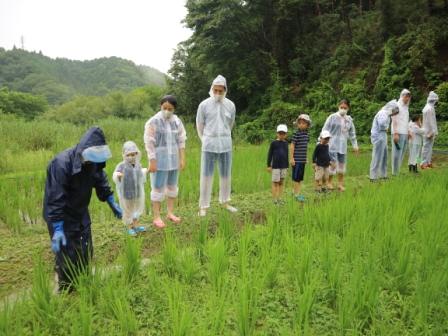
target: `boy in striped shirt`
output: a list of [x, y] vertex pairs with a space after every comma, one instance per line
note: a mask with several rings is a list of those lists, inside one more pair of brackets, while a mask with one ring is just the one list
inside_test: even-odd
[[300, 182], [303, 181], [305, 170], [305, 166], [308, 162], [307, 155], [307, 149], [310, 138], [308, 130], [311, 125], [312, 121], [307, 114], [301, 114], [294, 123], [298, 128], [295, 132], [292, 137], [290, 149], [290, 153], [292, 169], [292, 178], [294, 182], [294, 188], [293, 195], [300, 201], [305, 201], [305, 197], [299, 194]]

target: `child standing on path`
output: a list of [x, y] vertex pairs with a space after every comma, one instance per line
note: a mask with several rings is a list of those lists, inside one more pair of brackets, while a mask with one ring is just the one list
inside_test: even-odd
[[421, 148], [423, 140], [423, 135], [427, 132], [422, 126], [421, 118], [418, 114], [414, 114], [409, 124], [409, 132], [413, 134], [409, 141], [409, 147], [410, 151], [408, 160], [409, 172], [414, 173], [418, 173], [417, 166], [417, 162], [420, 155]]
[[[279, 125], [277, 128], [277, 139], [271, 142], [268, 154], [267, 164], [268, 168], [267, 169], [269, 173], [272, 173], [272, 190], [273, 202], [275, 205], [279, 203], [282, 205], [284, 204], [283, 197], [283, 183], [287, 173], [288, 169], [288, 143], [285, 138], [286, 138], [288, 130], [286, 125]], [[278, 197], [276, 196], [278, 191]]]
[[167, 196], [167, 219], [176, 223], [182, 222], [180, 218], [174, 215], [173, 211], [175, 198], [178, 196], [178, 177], [179, 171], [185, 169], [185, 142], [187, 138], [184, 126], [180, 119], [173, 113], [177, 107], [177, 98], [171, 95], [167, 95], [162, 98], [161, 103], [161, 110], [148, 121], [145, 126], [144, 141], [150, 164], [149, 170], [151, 173], [151, 197], [154, 213], [154, 219], [153, 224], [158, 228], [164, 228], [166, 225], [160, 215], [160, 204]]
[[305, 170], [305, 166], [308, 162], [307, 155], [307, 150], [309, 139], [310, 139], [308, 130], [312, 123], [311, 120], [307, 114], [301, 114], [294, 123], [298, 128], [293, 135], [291, 142], [290, 151], [292, 170], [292, 178], [294, 182], [294, 188], [293, 195], [300, 201], [305, 201], [305, 198], [301, 195], [299, 193], [300, 182], [303, 181]]
[[144, 211], [145, 194], [143, 185], [146, 181], [147, 168], [142, 168], [140, 164], [141, 156], [141, 152], [133, 141], [128, 141], [123, 145], [122, 155], [124, 160], [117, 165], [113, 174], [113, 179], [116, 184], [117, 192], [120, 206], [123, 212], [123, 222], [127, 226], [126, 233], [136, 237], [137, 233], [146, 231], [146, 228], [138, 225], [139, 218]]
[[[313, 163], [312, 166], [315, 170], [315, 192], [318, 194], [323, 193], [327, 193], [327, 183], [329, 176], [329, 166], [333, 165], [330, 158], [329, 149], [328, 143], [329, 143], [331, 136], [328, 131], [325, 130], [320, 133], [320, 143], [317, 144], [313, 153], [312, 160]], [[318, 188], [320, 183], [322, 185], [322, 189]]]

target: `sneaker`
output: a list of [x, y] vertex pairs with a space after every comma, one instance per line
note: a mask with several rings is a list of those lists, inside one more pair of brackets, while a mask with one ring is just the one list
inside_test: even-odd
[[427, 166], [431, 168], [437, 168], [437, 166], [431, 163], [430, 162]]
[[323, 193], [328, 193], [327, 189], [326, 188], [322, 188], [321, 191]]
[[301, 201], [305, 201], [305, 198], [301, 195], [300, 194], [297, 196], [297, 200]]
[[423, 165], [419, 167], [422, 169], [429, 169], [429, 170], [432, 168], [427, 165]]
[[278, 201], [272, 201], [273, 205], [277, 205], [278, 203]]
[[146, 232], [146, 228], [141, 226], [137, 226], [139, 227], [133, 228], [135, 232], [136, 231], [137, 233], [142, 232]]
[[280, 206], [284, 206], [285, 204], [284, 200], [279, 200], [278, 203]]
[[315, 191], [316, 194], [321, 194], [321, 190], [318, 189], [316, 190]]
[[130, 235], [135, 237], [136, 235], [137, 237], [137, 234], [133, 228], [129, 228], [131, 229], [125, 229], [125, 232]]

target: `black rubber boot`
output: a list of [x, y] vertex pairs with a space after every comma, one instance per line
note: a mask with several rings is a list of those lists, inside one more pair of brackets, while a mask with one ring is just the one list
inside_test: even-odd
[[414, 169], [413, 170], [413, 165], [408, 165], [409, 169], [409, 172], [412, 173]]

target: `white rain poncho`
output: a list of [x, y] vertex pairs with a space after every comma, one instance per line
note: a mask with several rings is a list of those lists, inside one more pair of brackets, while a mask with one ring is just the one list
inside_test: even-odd
[[161, 170], [165, 171], [176, 170], [179, 168], [179, 148], [185, 148], [185, 142], [187, 138], [184, 126], [180, 119], [176, 115], [172, 115], [169, 119], [165, 119], [162, 112], [160, 111], [147, 122], [145, 128], [144, 138], [145, 146], [149, 160], [155, 158], [157, 166], [157, 170]]
[[425, 136], [423, 140], [422, 159], [421, 165], [426, 165], [431, 164], [432, 154], [434, 142], [434, 138], [438, 133], [437, 125], [436, 121], [435, 104], [439, 99], [438, 95], [432, 91], [428, 94], [427, 103], [422, 111], [423, 115], [422, 124], [426, 131]]
[[[124, 160], [117, 165], [113, 174], [113, 179], [116, 184], [117, 192], [120, 206], [123, 211], [123, 222], [126, 224], [131, 224], [133, 219], [138, 219], [145, 209], [145, 193], [143, 184], [146, 182], [146, 177], [147, 169], [141, 167], [140, 161], [141, 159], [141, 152], [133, 141], [128, 141], [123, 145], [122, 155]], [[130, 163], [126, 158], [126, 154], [137, 152], [135, 163]], [[124, 174], [123, 175], [120, 180], [118, 177], [118, 173]]]
[[343, 116], [338, 112], [337, 112], [330, 115], [327, 119], [323, 127], [322, 131], [326, 130], [330, 132], [331, 138], [329, 144], [329, 151], [338, 153], [343, 154], [347, 154], [347, 139], [350, 139], [352, 146], [357, 149], [358, 147], [353, 119], [347, 115]]
[[398, 114], [392, 117], [392, 134], [398, 133], [399, 134], [408, 134], [409, 112], [409, 101], [406, 105], [403, 101], [402, 97], [405, 95], [410, 94], [410, 91], [406, 89], [403, 89], [400, 95], [400, 99], [398, 100], [398, 104], [399, 112]]
[[[408, 140], [408, 136], [409, 110], [409, 102], [405, 104], [403, 100], [403, 96], [410, 94], [410, 91], [406, 89], [403, 89], [400, 94], [400, 98], [398, 101], [399, 113], [392, 117], [391, 137], [392, 139], [392, 174], [397, 175], [403, 162], [407, 147]], [[394, 143], [394, 134], [398, 134], [399, 136], [398, 142], [401, 149], [397, 149]]]
[[[234, 125], [236, 111], [234, 103], [225, 97], [227, 90], [227, 85], [226, 80], [223, 76], [219, 75], [213, 82], [209, 91], [210, 97], [199, 104], [196, 120], [197, 131], [202, 143], [201, 169], [200, 184], [200, 195], [199, 206], [202, 208], [208, 208], [210, 204], [214, 173], [217, 164], [220, 176], [219, 187], [219, 200], [221, 204], [230, 201], [231, 179], [232, 151], [232, 144], [231, 131]], [[219, 101], [212, 92], [215, 85], [219, 85], [226, 88], [223, 98]]]
[[397, 99], [394, 99], [386, 104], [375, 116], [373, 122], [371, 130], [371, 140], [372, 144], [374, 144], [382, 139], [386, 133], [389, 128], [391, 122], [391, 118], [392, 110], [398, 109]]
[[388, 157], [387, 138], [387, 131], [389, 128], [391, 120], [391, 115], [393, 110], [398, 108], [397, 100], [395, 99], [386, 104], [375, 116], [372, 124], [371, 133], [371, 141], [373, 145], [372, 156], [370, 167], [370, 179], [374, 180], [378, 178], [386, 178], [387, 176]]
[[218, 102], [215, 98], [213, 92], [213, 86], [218, 85], [224, 86], [227, 89], [227, 85], [226, 80], [223, 76], [219, 75], [213, 82], [209, 93], [211, 97], [201, 102], [198, 108], [196, 120], [197, 131], [202, 143], [202, 151], [218, 153], [228, 152], [232, 150], [232, 144], [231, 131], [234, 124], [236, 111], [234, 103], [225, 97], [227, 90], [226, 91], [222, 100]]
[[408, 164], [411, 165], [416, 165], [417, 161], [420, 156], [420, 151], [422, 144], [423, 140], [423, 136], [425, 133], [425, 129], [420, 127], [417, 123], [410, 121], [408, 125], [409, 127], [409, 132], [413, 134], [413, 138], [409, 141], [409, 148], [410, 152], [409, 153]]
[[439, 98], [437, 94], [432, 91], [431, 91], [427, 99], [427, 103], [425, 106], [422, 111], [423, 112], [423, 116], [422, 123], [426, 131], [426, 135], [432, 134], [437, 135], [438, 133], [437, 125], [436, 121], [435, 108], [434, 106], [436, 102], [438, 102]]

